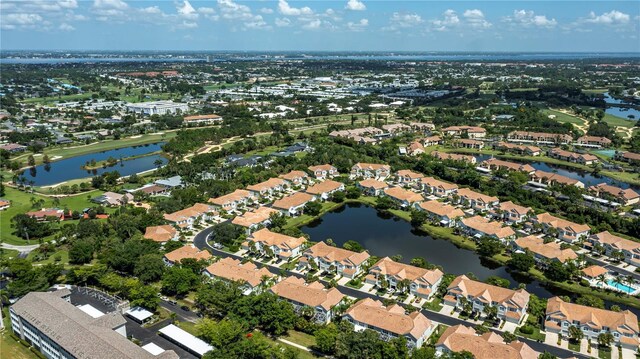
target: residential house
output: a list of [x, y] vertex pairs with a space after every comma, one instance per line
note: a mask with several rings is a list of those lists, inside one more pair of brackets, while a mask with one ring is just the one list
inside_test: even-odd
[[254, 263], [250, 261], [244, 263], [239, 260], [228, 257], [221, 259], [205, 268], [203, 273], [210, 278], [216, 278], [231, 281], [241, 282], [241, 287], [243, 290], [243, 294], [247, 295], [256, 292], [260, 292], [262, 288], [267, 285], [269, 281], [272, 281], [277, 277], [265, 267], [258, 268]]
[[456, 193], [458, 189], [457, 185], [452, 183], [446, 182], [436, 179], [432, 177], [425, 177], [420, 180], [421, 185], [424, 191], [428, 195], [434, 195], [438, 197], [449, 197]]
[[589, 237], [590, 231], [590, 227], [585, 224], [579, 224], [560, 218], [554, 216], [548, 213], [543, 213], [532, 217], [531, 220], [534, 224], [542, 225], [543, 231], [548, 234], [552, 231], [557, 232], [557, 238], [570, 243], [581, 241]]
[[214, 208], [207, 204], [197, 203], [192, 206], [179, 211], [163, 215], [164, 219], [181, 228], [191, 228], [197, 221], [206, 221], [212, 219], [216, 213]]
[[619, 161], [626, 162], [633, 165], [640, 165], [640, 153], [635, 153], [627, 151], [628, 152], [617, 151], [614, 157], [615, 159]]
[[569, 144], [572, 140], [572, 136], [568, 134], [546, 133], [541, 132], [519, 131], [514, 131], [509, 133], [507, 137], [508, 141], [513, 142], [519, 142], [524, 143], [528, 142], [533, 143], [537, 143], [549, 145], [554, 145]]
[[253, 195], [257, 197], [266, 197], [271, 196], [275, 194], [284, 190], [287, 184], [285, 180], [280, 178], [271, 178], [267, 180], [253, 185], [247, 186], [247, 190]]
[[437, 151], [433, 151], [430, 155], [435, 158], [442, 160], [446, 160], [457, 161], [467, 162], [472, 164], [476, 164], [477, 161], [475, 157], [470, 155], [463, 155], [451, 153], [441, 152]]
[[535, 146], [515, 144], [501, 141], [494, 145], [494, 149], [507, 152], [511, 152], [523, 155], [532, 156], [539, 156], [542, 151], [539, 147]]
[[515, 237], [515, 233], [512, 228], [508, 226], [504, 226], [499, 222], [491, 221], [481, 216], [476, 216], [462, 219], [457, 225], [468, 235], [479, 239], [483, 237], [488, 237], [499, 240], [504, 243], [514, 238]]
[[278, 177], [288, 182], [289, 188], [294, 186], [298, 187], [306, 185], [309, 181], [309, 176], [306, 172], [302, 171], [293, 170], [286, 174], [281, 175]]
[[596, 148], [604, 148], [608, 147], [612, 144], [611, 140], [605, 137], [593, 136], [583, 136], [578, 139], [574, 145], [585, 147]]
[[389, 186], [386, 182], [373, 179], [369, 178], [358, 182], [357, 187], [361, 189], [364, 194], [370, 196], [378, 196], [382, 194], [385, 189], [389, 188]]
[[337, 273], [337, 275], [353, 279], [362, 273], [362, 265], [368, 260], [370, 256], [366, 251], [359, 253], [328, 245], [324, 242], [319, 242], [303, 252], [303, 257], [299, 259], [298, 267], [300, 268], [317, 266], [321, 272]]
[[484, 128], [475, 126], [452, 126], [441, 129], [442, 133], [452, 136], [456, 136], [458, 137], [464, 135], [471, 139], [482, 138], [486, 137], [486, 131]]
[[426, 201], [426, 202], [417, 203], [413, 206], [418, 210], [422, 210], [426, 212], [431, 220], [445, 227], [454, 227], [457, 219], [465, 216], [464, 212], [460, 209], [448, 204], [440, 202], [436, 200]]
[[500, 170], [513, 171], [517, 171], [524, 172], [528, 174], [531, 174], [535, 172], [535, 168], [528, 164], [523, 164], [506, 161], [495, 158], [491, 158], [480, 163], [480, 167], [486, 168], [493, 171]]
[[121, 194], [113, 192], [104, 192], [103, 194], [92, 199], [91, 201], [102, 205], [111, 207], [124, 205], [128, 203], [132, 203], [134, 198], [132, 194], [128, 193], [124, 194]]
[[264, 228], [255, 232], [248, 237], [246, 242], [242, 243], [242, 248], [246, 250], [251, 250], [253, 247], [259, 253], [277, 257], [284, 260], [297, 257], [302, 253], [306, 241], [306, 237], [293, 237], [270, 231], [269, 229]]
[[212, 258], [211, 254], [206, 250], [200, 250], [196, 247], [192, 245], [187, 245], [176, 249], [164, 255], [163, 260], [167, 266], [172, 266], [177, 263], [179, 263], [184, 259], [189, 258], [197, 260], [204, 260], [206, 261]]
[[574, 250], [569, 248], [565, 249], [562, 249], [561, 245], [555, 242], [545, 243], [544, 239], [532, 235], [517, 239], [512, 242], [513, 249], [517, 252], [528, 252], [532, 254], [539, 266], [544, 267], [549, 263], [555, 261], [565, 264], [571, 261], [577, 260], [578, 256]]
[[599, 161], [597, 157], [593, 155], [589, 154], [585, 154], [567, 151], [559, 148], [553, 148], [548, 151], [548, 156], [552, 158], [560, 159], [561, 160], [580, 164], [585, 165], [590, 165], [594, 163], [598, 163]]
[[[365, 279], [366, 283], [377, 285], [378, 287], [389, 288], [405, 291], [412, 295], [429, 300], [437, 290], [444, 274], [438, 269], [428, 269], [417, 267], [394, 261], [388, 257], [384, 257], [369, 269], [369, 273]], [[406, 286], [402, 288], [405, 282]]]
[[521, 206], [516, 204], [511, 201], [507, 201], [505, 202], [501, 202], [494, 211], [495, 213], [495, 217], [499, 218], [505, 221], [508, 225], [519, 224], [525, 222], [528, 218], [529, 214], [533, 212], [532, 208], [528, 207]]
[[554, 173], [547, 172], [539, 170], [537, 170], [532, 174], [530, 176], [530, 183], [534, 184], [551, 185], [558, 185], [575, 186], [579, 188], [585, 188], [584, 184], [581, 181], [564, 176]]
[[382, 340], [389, 340], [399, 337], [405, 337], [407, 341], [407, 346], [411, 348], [420, 348], [431, 335], [437, 326], [436, 324], [428, 319], [419, 311], [415, 311], [407, 315], [404, 308], [397, 304], [386, 306], [380, 301], [368, 298], [359, 301], [348, 309], [344, 315], [343, 319], [354, 325], [354, 330], [361, 331], [368, 329], [378, 332]]
[[161, 225], [157, 226], [151, 226], [147, 227], [144, 236], [145, 239], [149, 239], [155, 242], [164, 243], [171, 241], [175, 241], [179, 238], [177, 230], [173, 226], [169, 225]]
[[351, 177], [354, 178], [362, 177], [366, 179], [367, 178], [372, 178], [376, 179], [383, 180], [390, 175], [390, 166], [385, 164], [358, 163], [356, 163], [351, 170]]
[[591, 265], [580, 270], [581, 276], [591, 282], [597, 282], [603, 277], [609, 274], [609, 270], [603, 267], [596, 265]]
[[506, 343], [501, 335], [491, 331], [483, 334], [477, 334], [475, 329], [471, 327], [462, 325], [457, 325], [447, 328], [436, 343], [436, 357], [451, 353], [469, 352], [474, 359], [537, 359], [540, 354], [524, 343], [517, 341]]
[[24, 214], [28, 216], [34, 218], [38, 221], [48, 221], [52, 220], [59, 221], [63, 221], [65, 217], [64, 210], [56, 208], [52, 208], [48, 209], [43, 207], [41, 210], [35, 211], [29, 211]]
[[27, 146], [22, 145], [15, 143], [7, 143], [9, 144], [0, 145], [0, 149], [3, 150], [13, 153], [24, 152], [27, 148]]
[[238, 189], [233, 192], [216, 198], [212, 198], [207, 201], [214, 206], [220, 208], [228, 212], [242, 208], [251, 203], [255, 200], [255, 196], [250, 192], [246, 190], [242, 189]]
[[453, 142], [453, 143], [455, 147], [472, 149], [481, 150], [483, 149], [485, 145], [483, 141], [471, 139], [458, 139]]
[[431, 136], [422, 139], [422, 144], [426, 147], [434, 146], [442, 144], [443, 142], [442, 138], [439, 136]]
[[327, 178], [333, 178], [339, 176], [339, 173], [336, 167], [328, 164], [323, 165], [311, 166], [307, 169], [312, 172], [313, 176], [317, 179], [323, 180]]
[[626, 348], [636, 351], [639, 345], [639, 329], [637, 316], [628, 310], [618, 312], [565, 302], [558, 297], [548, 298], [547, 305], [545, 323], [546, 332], [562, 334], [565, 338], [569, 336], [569, 328], [574, 326], [580, 329], [583, 333], [585, 338], [589, 339], [593, 342], [597, 342], [597, 337], [602, 333], [610, 333], [613, 335], [614, 343]]
[[409, 144], [406, 149], [407, 154], [411, 156], [418, 156], [425, 153], [425, 149], [423, 145], [419, 142], [418, 141], [414, 141]]
[[321, 200], [326, 200], [330, 198], [334, 193], [345, 190], [345, 187], [343, 183], [331, 180], [324, 180], [326, 181], [319, 182], [311, 186], [306, 189], [306, 193], [310, 194]]
[[0, 211], [3, 210], [5, 210], [9, 208], [11, 204], [11, 202], [7, 200], [1, 199], [0, 200]]
[[594, 245], [599, 245], [603, 247], [605, 255], [612, 257], [614, 252], [621, 252], [624, 256], [624, 261], [639, 268], [640, 266], [640, 242], [638, 242], [622, 238], [618, 236], [614, 235], [607, 231], [594, 234], [589, 237], [589, 241]]
[[221, 116], [214, 114], [210, 114], [206, 115], [199, 115], [187, 116], [183, 118], [185, 125], [193, 125], [210, 124], [219, 123], [223, 122], [223, 118]]
[[388, 133], [389, 133], [395, 136], [400, 134], [407, 133], [412, 131], [412, 127], [404, 124], [399, 123], [396, 123], [392, 124], [382, 125], [382, 129]]
[[524, 289], [513, 290], [496, 286], [473, 280], [464, 275], [455, 278], [447, 288], [447, 293], [444, 298], [445, 304], [451, 305], [462, 310], [465, 302], [471, 303], [473, 312], [483, 314], [486, 306], [497, 307], [497, 318], [513, 323], [520, 323], [525, 316], [529, 304], [530, 294]]
[[307, 203], [315, 200], [315, 197], [309, 194], [301, 192], [296, 192], [292, 194], [281, 199], [277, 200], [272, 204], [272, 208], [279, 210], [282, 213], [287, 216], [292, 216], [302, 215], [304, 207]]
[[384, 194], [392, 199], [399, 204], [402, 208], [408, 208], [417, 203], [424, 201], [424, 197], [420, 194], [400, 187], [391, 187], [383, 190]]
[[495, 208], [499, 205], [499, 199], [493, 196], [489, 196], [482, 193], [476, 192], [470, 189], [466, 188], [462, 188], [457, 190], [458, 202], [459, 204], [460, 202], [463, 206], [471, 208], [475, 211], [484, 212], [489, 211]]
[[281, 298], [286, 300], [293, 305], [295, 311], [299, 312], [306, 307], [314, 308], [313, 320], [317, 323], [322, 324], [326, 324], [330, 322], [334, 315], [334, 307], [339, 304], [345, 299], [345, 295], [336, 288], [327, 288], [319, 281], [308, 283], [302, 278], [290, 276], [271, 287], [270, 291]]
[[418, 131], [425, 133], [426, 133], [435, 129], [435, 127], [432, 123], [412, 122], [409, 124], [413, 130]]
[[422, 173], [418, 173], [410, 170], [400, 170], [396, 172], [396, 181], [400, 184], [417, 184], [421, 181], [419, 180], [425, 177]]
[[615, 201], [625, 206], [633, 205], [639, 203], [640, 203], [640, 194], [630, 188], [624, 189], [604, 183], [599, 184], [594, 186], [589, 187], [589, 191], [596, 195], [598, 197], [607, 199], [611, 197], [615, 198]]
[[181, 176], [174, 176], [169, 178], [157, 180], [154, 183], [154, 184], [165, 187], [170, 189], [184, 187], [184, 183], [182, 180]]
[[280, 214], [278, 210], [268, 207], [260, 207], [252, 211], [248, 211], [241, 215], [235, 217], [232, 221], [233, 224], [246, 228], [245, 229], [246, 234], [249, 234], [262, 226], [266, 226], [270, 225], [271, 221], [271, 215], [275, 213]]

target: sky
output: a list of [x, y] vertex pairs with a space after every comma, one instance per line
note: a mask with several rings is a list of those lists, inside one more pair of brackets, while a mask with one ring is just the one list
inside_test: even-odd
[[609, 52], [640, 52], [640, 1], [596, 1], [582, 0], [560, 1], [460, 1], [318, 0], [314, 1], [270, 0], [240, 1], [236, 0], [0, 0], [0, 50], [94, 50], [223, 51], [228, 50], [259, 51], [492, 51]]

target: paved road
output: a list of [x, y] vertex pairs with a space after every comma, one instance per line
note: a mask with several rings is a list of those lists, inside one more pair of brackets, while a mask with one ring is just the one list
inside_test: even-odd
[[[589, 357], [569, 350], [552, 346], [519, 336], [519, 340], [527, 344], [533, 349], [539, 352], [546, 351], [558, 357], [563, 358], [573, 357], [582, 358], [589, 358]], [[213, 248], [207, 241], [209, 235], [212, 231], [212, 226], [195, 235], [193, 244], [200, 249], [208, 248], [214, 255], [222, 257], [230, 257], [236, 259], [242, 260], [243, 257]], [[432, 311], [424, 309], [420, 311], [431, 320], [450, 326], [461, 324], [466, 325], [475, 325], [464, 320], [452, 317]], [[337, 285], [343, 294], [360, 299], [368, 298], [377, 299], [381, 299], [377, 295], [341, 285]], [[279, 275], [284, 271], [285, 275], [304, 278], [304, 275], [295, 272], [282, 270], [274, 265], [264, 265], [272, 273]], [[491, 329], [500, 335], [501, 331], [497, 329]], [[325, 279], [320, 281], [326, 284]]]
[[20, 258], [24, 258], [32, 251], [36, 249], [40, 246], [40, 244], [26, 245], [14, 245], [6, 243], [0, 243], [0, 246], [5, 249], [14, 250], [20, 251], [19, 256]]
[[187, 311], [182, 309], [179, 304], [175, 305], [168, 303], [167, 301], [161, 300], [159, 304], [164, 308], [171, 312], [175, 313], [180, 321], [187, 321], [195, 323], [199, 318], [196, 313], [191, 311]]
[[611, 271], [617, 272], [623, 275], [625, 275], [632, 276], [636, 281], [640, 281], [640, 273], [629, 271], [623, 268], [620, 268], [608, 262], [601, 259], [590, 257], [592, 256], [587, 256], [587, 261], [592, 262], [605, 268]]

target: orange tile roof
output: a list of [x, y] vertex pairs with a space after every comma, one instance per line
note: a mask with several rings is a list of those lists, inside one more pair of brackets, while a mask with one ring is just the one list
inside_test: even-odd
[[510, 212], [514, 212], [520, 215], [525, 215], [532, 211], [532, 208], [528, 207], [521, 206], [516, 204], [511, 201], [507, 201], [505, 202], [501, 202], [499, 205], [499, 209], [503, 211]]
[[624, 250], [631, 251], [640, 252], [640, 242], [638, 242], [627, 239], [614, 235], [607, 231], [605, 231], [591, 236], [591, 239], [595, 239], [602, 244], [608, 244], [613, 247], [619, 250]]
[[306, 237], [293, 237], [270, 231], [269, 229], [263, 228], [253, 233], [249, 238], [250, 241], [258, 242], [270, 246], [276, 246], [283, 249], [289, 250], [300, 247], [306, 241]]
[[439, 216], [446, 216], [451, 219], [459, 217], [464, 217], [464, 212], [460, 209], [453, 206], [449, 204], [443, 203], [436, 200], [430, 200], [432, 201], [421, 202], [418, 206], [424, 210], [428, 212], [433, 213]]
[[166, 242], [173, 239], [177, 233], [176, 229], [170, 225], [162, 225], [158, 226], [153, 226], [147, 227], [144, 236], [144, 238], [152, 240], [156, 242]]
[[596, 265], [592, 265], [590, 266], [582, 269], [581, 272], [587, 276], [592, 278], [596, 278], [600, 276], [600, 275], [604, 275], [608, 273], [609, 272], [606, 268]]
[[286, 174], [283, 174], [279, 176], [280, 178], [291, 181], [295, 180], [299, 178], [303, 179], [309, 177], [307, 173], [303, 171], [301, 171], [293, 170]]
[[492, 221], [480, 216], [473, 216], [475, 217], [465, 218], [460, 221], [466, 226], [475, 230], [483, 233], [487, 235], [494, 235], [500, 239], [515, 235], [515, 233], [511, 227], [505, 226], [498, 222]]
[[462, 188], [457, 191], [457, 194], [461, 197], [466, 198], [477, 201], [483, 201], [481, 202], [487, 203], [498, 202], [499, 200], [497, 197], [486, 195], [482, 193], [477, 192], [467, 188]]
[[313, 257], [323, 258], [330, 262], [334, 262], [351, 263], [357, 266], [365, 262], [370, 256], [366, 251], [360, 253], [327, 245], [325, 242], [319, 242], [308, 249], [304, 253]]
[[247, 186], [247, 189], [251, 191], [255, 191], [259, 192], [265, 190], [272, 189], [276, 188], [285, 184], [284, 180], [280, 178], [271, 178], [267, 180], [253, 185]]
[[216, 198], [210, 198], [207, 202], [222, 206], [229, 203], [241, 201], [245, 199], [253, 198], [253, 196], [248, 190], [238, 189], [233, 192]]
[[272, 213], [281, 213], [274, 209], [267, 207], [260, 207], [253, 211], [249, 211], [241, 215], [235, 217], [232, 221], [233, 224], [239, 225], [245, 227], [250, 227], [261, 223], [269, 219]]
[[[504, 305], [521, 309], [525, 308], [531, 295], [524, 289], [513, 290], [492, 285], [469, 279], [466, 275], [462, 275], [455, 278], [451, 283], [447, 289], [450, 292], [480, 299], [487, 303], [496, 302]], [[509, 303], [512, 305], [507, 305]]]
[[323, 164], [325, 165], [320, 165], [312, 166], [308, 167], [310, 171], [314, 172], [317, 171], [325, 171], [330, 172], [328, 171], [332, 170], [336, 171], [336, 168], [333, 166], [329, 164]]
[[410, 203], [419, 202], [424, 200], [424, 198], [421, 194], [411, 191], [405, 189], [400, 187], [393, 187], [384, 189], [384, 193], [388, 196], [401, 201], [406, 201]]
[[409, 170], [399, 170], [398, 172], [397, 170], [397, 175], [403, 177], [408, 177], [412, 179], [418, 179], [426, 177], [424, 175], [424, 174], [416, 172]]
[[197, 203], [192, 206], [176, 212], [168, 214], [164, 214], [164, 218], [168, 221], [173, 222], [177, 222], [186, 220], [189, 218], [194, 218], [214, 211], [208, 204]]
[[378, 273], [383, 275], [395, 277], [401, 280], [406, 279], [413, 281], [420, 281], [430, 285], [433, 285], [439, 281], [443, 276], [443, 272], [438, 269], [427, 269], [393, 261], [390, 257], [384, 257], [376, 263], [370, 268], [370, 272]]
[[434, 178], [432, 177], [426, 177], [421, 179], [421, 183], [430, 187], [441, 187], [445, 190], [451, 190], [459, 188], [456, 184], [442, 181]]
[[399, 335], [409, 335], [416, 339], [421, 338], [426, 331], [434, 324], [421, 313], [417, 311], [407, 315], [404, 308], [398, 305], [393, 305], [385, 307], [382, 302], [368, 298], [359, 301], [347, 310], [345, 315], [350, 317], [359, 322]]
[[514, 240], [515, 244], [521, 248], [525, 248], [547, 259], [556, 259], [562, 263], [566, 262], [568, 260], [574, 260], [578, 258], [576, 252], [569, 248], [565, 249], [561, 249], [561, 245], [554, 242], [544, 243], [544, 239], [532, 235]]
[[306, 191], [307, 193], [315, 195], [320, 195], [329, 192], [337, 190], [344, 185], [343, 183], [331, 180], [325, 180], [307, 188]]
[[375, 179], [370, 178], [360, 181], [358, 184], [363, 187], [368, 188], [381, 189], [388, 188], [389, 186], [386, 182], [382, 181], [375, 180]]
[[462, 325], [456, 325], [446, 329], [437, 342], [435, 346], [445, 346], [449, 351], [456, 352], [460, 352], [465, 351], [471, 353], [475, 359], [537, 359], [539, 354], [527, 345], [518, 341], [505, 344], [503, 338], [492, 332], [486, 333], [480, 336], [476, 334], [475, 329]]
[[590, 230], [589, 226], [585, 224], [579, 224], [560, 218], [554, 216], [546, 212], [541, 214], [536, 215], [535, 219], [541, 223], [546, 224], [552, 227], [565, 229], [568, 228], [572, 230], [576, 233], [586, 232]]
[[249, 262], [243, 263], [239, 260], [228, 257], [220, 260], [212, 264], [205, 269], [207, 272], [213, 276], [233, 281], [242, 281], [248, 283], [251, 287], [255, 287], [261, 284], [264, 277], [273, 278], [275, 275], [270, 272], [267, 268], [263, 267], [259, 269], [253, 262]]
[[637, 316], [628, 310], [617, 312], [565, 302], [558, 297], [548, 298], [546, 313], [552, 318], [560, 320], [566, 320], [570, 322], [579, 321], [583, 326], [586, 322], [590, 327], [601, 329], [605, 327], [625, 333], [633, 333], [636, 337], [633, 344], [639, 345], [637, 336], [639, 332], [638, 320]]
[[290, 276], [270, 288], [271, 292], [283, 298], [312, 307], [321, 307], [325, 310], [329, 310], [339, 303], [344, 299], [345, 295], [336, 288], [331, 288], [327, 289], [323, 284], [317, 281], [310, 283], [306, 283], [304, 279]]
[[274, 202], [272, 206], [273, 208], [290, 210], [290, 208], [299, 206], [307, 203], [313, 200], [313, 196], [309, 194], [301, 192], [297, 192], [293, 194], [283, 198]]
[[207, 260], [212, 257], [210, 253], [206, 250], [201, 251], [194, 246], [188, 245], [179, 248], [171, 252], [165, 254], [166, 259], [173, 263], [177, 263], [186, 258], [192, 258], [198, 260]]

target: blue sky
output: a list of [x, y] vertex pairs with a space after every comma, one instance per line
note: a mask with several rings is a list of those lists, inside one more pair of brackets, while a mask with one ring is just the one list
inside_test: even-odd
[[603, 51], [640, 52], [640, 1], [435, 1], [327, 0], [305, 1], [281, 0], [262, 1], [216, 0], [161, 0], [0, 0], [0, 49], [137, 50], [267, 50], [450, 51]]

